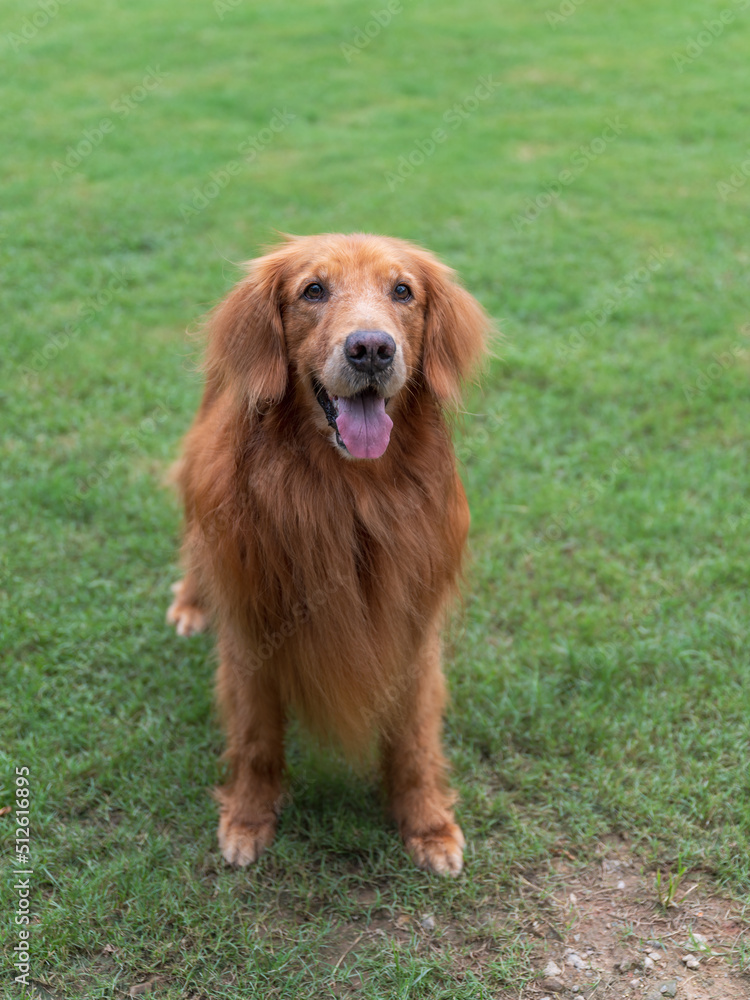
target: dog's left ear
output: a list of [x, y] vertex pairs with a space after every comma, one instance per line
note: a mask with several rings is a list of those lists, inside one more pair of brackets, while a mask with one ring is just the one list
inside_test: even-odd
[[287, 260], [287, 251], [283, 247], [246, 264], [247, 276], [235, 286], [213, 312], [208, 322], [208, 348], [204, 365], [206, 376], [206, 397], [210, 399], [230, 383], [245, 397], [252, 408], [277, 401], [283, 396], [287, 383], [287, 358], [281, 310], [281, 287]]
[[457, 405], [460, 401], [462, 384], [476, 368], [486, 352], [486, 338], [491, 328], [490, 319], [478, 302], [458, 284], [451, 269], [426, 255], [423, 264], [423, 274], [426, 284], [427, 298], [422, 367], [427, 386], [440, 403]]

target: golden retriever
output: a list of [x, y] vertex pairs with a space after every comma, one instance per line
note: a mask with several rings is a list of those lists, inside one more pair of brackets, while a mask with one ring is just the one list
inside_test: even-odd
[[209, 323], [204, 396], [186, 440], [176, 476], [185, 505], [184, 575], [167, 616], [183, 636], [199, 630], [210, 620], [218, 635], [217, 693], [228, 737], [229, 783], [216, 792], [220, 804], [219, 843], [227, 863], [248, 866], [274, 839], [282, 792], [285, 723], [291, 710], [313, 730], [357, 756], [377, 744], [390, 806], [408, 851], [420, 867], [454, 875], [462, 869], [463, 834], [454, 819], [440, 737], [445, 688], [441, 667], [440, 630], [459, 576], [469, 522], [468, 505], [458, 476], [444, 409], [458, 402], [461, 383], [482, 357], [489, 320], [479, 305], [455, 280], [451, 270], [426, 251], [398, 239], [361, 234], [294, 237], [247, 265], [247, 273], [215, 310]]

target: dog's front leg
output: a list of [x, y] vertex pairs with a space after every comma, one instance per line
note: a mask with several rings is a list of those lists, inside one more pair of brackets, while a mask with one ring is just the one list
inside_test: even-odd
[[441, 746], [440, 735], [445, 696], [445, 685], [442, 673], [439, 635], [436, 629], [423, 647], [414, 665], [399, 723], [383, 739], [383, 769], [392, 811], [407, 849], [418, 866], [442, 874], [457, 875], [462, 867], [463, 834], [454, 821], [452, 806], [456, 798], [445, 779], [446, 765]]
[[259, 668], [238, 652], [238, 645], [225, 638], [219, 644], [220, 662], [217, 674], [217, 693], [226, 728], [228, 741], [226, 756], [230, 763], [231, 775], [229, 783], [215, 792], [220, 805], [218, 841], [227, 863], [242, 866], [250, 865], [274, 839], [281, 800], [284, 765], [284, 714], [276, 684], [267, 664]]

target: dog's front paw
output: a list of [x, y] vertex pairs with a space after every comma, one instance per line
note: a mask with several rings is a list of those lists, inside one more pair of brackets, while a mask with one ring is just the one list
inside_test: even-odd
[[169, 624], [175, 625], [177, 636], [188, 637], [202, 632], [207, 628], [208, 622], [207, 616], [201, 608], [185, 599], [185, 592], [184, 581], [180, 581], [171, 587], [175, 597], [166, 614], [166, 619]]
[[404, 836], [405, 845], [415, 863], [419, 867], [441, 875], [457, 876], [461, 872], [463, 865], [463, 848], [466, 844], [461, 830], [455, 823], [447, 822], [440, 828], [419, 834], [407, 832]]
[[230, 818], [225, 812], [220, 818], [218, 833], [218, 842], [224, 858], [231, 865], [242, 867], [252, 864], [273, 841], [276, 830], [276, 818], [254, 822], [245, 822]]

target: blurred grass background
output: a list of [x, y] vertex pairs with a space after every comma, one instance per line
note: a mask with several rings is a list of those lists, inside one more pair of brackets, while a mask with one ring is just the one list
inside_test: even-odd
[[[522, 916], [515, 916], [517, 873], [563, 851], [591, 859], [604, 837], [624, 837], [645, 866], [687, 864], [738, 895], [750, 888], [750, 686], [748, 682], [748, 524], [747, 429], [750, 422], [747, 212], [749, 12], [743, 2], [497, 3], [406, 2], [383, 7], [354, 2], [146, 4], [7, 0], [0, 15], [3, 193], [0, 214], [3, 332], [0, 414], [2, 421], [2, 783], [9, 805], [15, 765], [31, 767], [35, 908], [33, 977], [57, 997], [122, 996], [132, 984], [157, 977], [153, 992], [163, 997], [318, 996], [480, 997], [521, 984], [529, 974]], [[414, 871], [383, 816], [375, 782], [292, 734], [291, 799], [275, 849], [250, 873], [225, 870], [215, 843], [215, 808], [207, 792], [218, 778], [222, 739], [211, 711], [211, 639], [179, 642], [163, 623], [178, 542], [179, 508], [161, 483], [199, 397], [194, 343], [184, 334], [236, 279], [235, 263], [257, 254], [276, 233], [371, 230], [412, 239], [441, 254], [495, 317], [506, 338], [457, 432], [474, 520], [467, 599], [447, 651], [453, 702], [446, 731], [469, 846], [466, 877], [449, 885]], [[366, 937], [338, 967], [339, 955], [376, 916], [430, 912], [443, 930], [430, 950], [418, 935]], [[491, 957], [478, 972], [467, 954], [488, 939]], [[1, 817], [5, 865], [12, 845], [12, 816]], [[7, 968], [15, 931], [5, 909]], [[438, 127], [447, 136], [419, 161]], [[3, 997], [18, 994], [5, 972]]]

